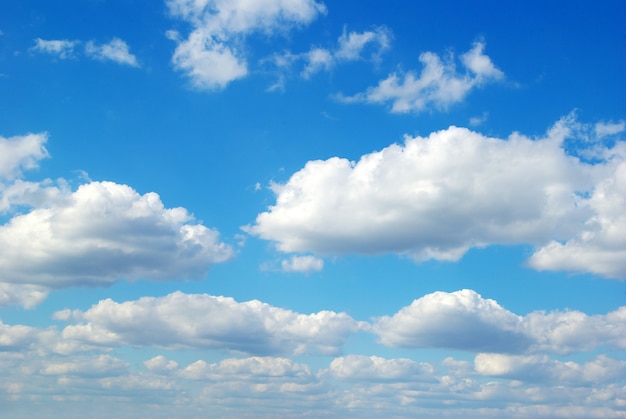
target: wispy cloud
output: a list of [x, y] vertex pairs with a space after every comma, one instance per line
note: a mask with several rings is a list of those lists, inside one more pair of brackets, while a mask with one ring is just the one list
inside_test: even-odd
[[86, 45], [84, 50], [89, 57], [102, 61], [112, 61], [121, 64], [137, 67], [139, 66], [138, 62], [135, 56], [129, 52], [129, 48], [125, 41], [118, 38], [114, 38], [108, 43], [99, 45], [90, 40]]
[[[89, 41], [85, 44], [84, 51], [85, 55], [90, 58], [101, 61], [111, 61], [120, 64], [135, 67], [139, 67], [138, 61], [135, 55], [131, 54], [128, 44], [120, 38], [113, 38], [110, 42], [103, 44], [97, 44], [93, 41]], [[35, 46], [30, 49], [32, 51], [54, 55], [62, 59], [74, 58], [78, 56], [77, 48], [82, 42], [78, 40], [68, 41], [70, 40], [44, 40], [38, 37], [35, 41]]]

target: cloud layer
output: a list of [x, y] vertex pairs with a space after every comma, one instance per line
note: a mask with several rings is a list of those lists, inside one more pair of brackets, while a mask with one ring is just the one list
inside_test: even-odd
[[[426, 137], [406, 137], [403, 145], [392, 145], [380, 151], [364, 155], [357, 163], [336, 157], [327, 160], [310, 161], [284, 184], [273, 184], [277, 204], [257, 216], [255, 225], [244, 227], [249, 233], [274, 242], [279, 250], [285, 252], [312, 252], [321, 255], [360, 253], [365, 254], [397, 253], [407, 255], [418, 261], [431, 259], [456, 261], [470, 248], [499, 244], [530, 244], [538, 247], [529, 264], [537, 269], [559, 269], [590, 272], [613, 278], [625, 278], [626, 227], [624, 194], [626, 149], [621, 141], [611, 148], [605, 148], [593, 138], [584, 141], [591, 142], [597, 162], [593, 164], [565, 150], [579, 141], [586, 129], [570, 115], [557, 122], [542, 138], [530, 138], [514, 132], [508, 139], [491, 138], [464, 128], [453, 127], [433, 133]], [[589, 153], [589, 143], [579, 154]]]
[[[470, 289], [451, 293], [439, 292], [420, 297], [393, 315], [373, 320], [371, 330], [386, 345], [413, 347], [464, 349], [474, 355], [468, 360], [451, 358], [421, 362], [417, 351], [411, 359], [355, 354], [316, 359], [316, 368], [280, 354], [334, 355], [340, 352], [350, 334], [369, 331], [367, 325], [341, 313], [323, 312], [306, 315], [275, 307], [259, 301], [237, 302], [231, 298], [178, 292], [159, 298], [142, 298], [119, 303], [106, 299], [84, 311], [68, 309], [54, 313], [55, 320], [71, 323], [60, 330], [55, 327], [41, 328], [0, 322], [0, 366], [6, 373], [0, 377], [0, 398], [10, 409], [12, 401], [27, 398], [35, 411], [40, 405], [78, 417], [88, 403], [106, 400], [109, 407], [121, 406], [132, 417], [196, 416], [209, 404], [217, 417], [245, 416], [253, 405], [257, 415], [297, 416], [304, 410], [317, 417], [439, 417], [442, 411], [471, 418], [500, 417], [620, 417], [626, 397], [623, 386], [626, 379], [626, 362], [603, 354], [583, 360], [560, 359], [552, 355], [603, 348], [626, 349], [626, 306], [603, 315], [589, 315], [576, 311], [516, 315]], [[212, 348], [229, 352], [219, 360], [178, 357], [180, 348], [205, 351]], [[117, 351], [128, 346], [134, 347], [132, 364], [120, 358]]]

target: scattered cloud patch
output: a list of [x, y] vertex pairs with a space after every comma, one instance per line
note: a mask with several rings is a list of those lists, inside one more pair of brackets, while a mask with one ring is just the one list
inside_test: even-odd
[[138, 62], [135, 56], [129, 52], [129, 48], [125, 41], [118, 38], [114, 38], [108, 43], [100, 45], [95, 44], [93, 41], [89, 41], [85, 46], [85, 53], [91, 58], [102, 61], [112, 61], [121, 64], [137, 67], [139, 66]]
[[171, 16], [182, 20], [189, 24], [192, 30], [186, 38], [176, 31], [168, 31], [167, 36], [178, 44], [171, 61], [176, 69], [186, 74], [191, 80], [193, 85], [199, 89], [216, 90], [225, 88], [230, 82], [245, 77], [249, 72], [245, 51], [245, 38], [255, 32], [270, 34], [277, 32], [284, 32], [295, 26], [307, 25], [319, 15], [326, 12], [325, 6], [312, 0], [299, 0], [287, 2], [280, 0], [265, 0], [252, 2], [240, 1], [227, 2], [212, 0], [198, 2], [187, 0], [170, 0], [166, 2]]
[[601, 122], [596, 124], [594, 128], [595, 128], [595, 133], [597, 137], [601, 138], [612, 135], [618, 134], [624, 132], [626, 129], [626, 121], [619, 121], [618, 123], [608, 122]]
[[80, 43], [80, 41], [73, 41], [65, 39], [63, 40], [46, 40], [39, 38], [35, 38], [35, 46], [31, 48], [31, 51], [39, 52], [53, 55], [57, 56], [61, 59], [66, 59], [74, 57], [74, 47]]
[[321, 71], [330, 71], [338, 65], [347, 62], [360, 60], [379, 61], [383, 53], [390, 48], [392, 37], [390, 29], [380, 26], [367, 31], [359, 32], [353, 31], [349, 32], [345, 29], [337, 41], [337, 45], [333, 48], [311, 47], [309, 51], [301, 53], [295, 53], [288, 51], [277, 53], [270, 57], [263, 60], [264, 63], [269, 63], [279, 72], [278, 81], [267, 90], [283, 90], [287, 75], [295, 70], [306, 80]]
[[538, 269], [561, 269], [594, 273], [613, 278], [626, 278], [626, 268], [623, 263], [626, 250], [626, 205], [624, 201], [626, 180], [626, 148], [622, 141], [609, 148], [601, 147], [601, 160], [595, 164], [588, 164], [564, 149], [565, 145], [577, 139], [582, 125], [571, 115], [559, 120], [542, 138], [531, 138], [515, 133], [505, 139], [491, 138], [470, 130], [453, 126], [424, 137], [406, 137], [404, 145], [392, 145], [380, 151], [364, 155], [356, 163], [337, 157], [309, 162], [285, 183], [273, 185], [276, 203], [257, 216], [255, 225], [243, 227], [250, 234], [275, 242], [281, 252], [311, 252], [319, 255], [356, 253], [363, 254], [395, 253], [409, 256], [418, 261], [430, 260], [457, 261], [470, 248], [499, 244], [532, 244], [538, 249], [528, 263]]
[[[127, 43], [119, 38], [115, 37], [110, 42], [103, 44], [97, 44], [93, 41], [89, 41], [85, 43], [84, 52], [86, 56], [92, 59], [100, 61], [112, 61], [116, 63], [133, 67], [140, 67], [136, 57], [130, 53], [130, 49]], [[45, 53], [57, 56], [62, 59], [72, 58], [76, 56], [75, 48], [83, 42], [76, 40], [72, 41], [66, 40], [44, 40], [40, 38], [35, 38], [35, 46], [31, 48], [31, 51]]]
[[430, 108], [441, 109], [446, 109], [451, 105], [462, 101], [471, 91], [488, 83], [503, 79], [505, 74], [496, 67], [488, 56], [484, 54], [485, 42], [476, 42], [471, 50], [461, 56], [461, 61], [466, 71], [462, 73], [458, 73], [453, 55], [444, 60], [436, 54], [431, 52], [422, 53], [418, 59], [424, 67], [419, 75], [412, 71], [405, 73], [394, 73], [379, 82], [377, 86], [368, 88], [365, 92], [350, 96], [337, 95], [339, 100], [349, 103], [360, 102], [378, 104], [391, 104], [390, 112], [397, 113], [420, 112]]
[[283, 260], [281, 263], [281, 267], [284, 272], [306, 272], [304, 273], [320, 271], [323, 269], [324, 263], [322, 259], [317, 258], [313, 256], [293, 256], [287, 260]]
[[45, 147], [48, 137], [44, 132], [37, 134], [30, 134], [23, 136], [18, 136], [7, 138], [0, 136], [0, 182], [13, 179], [21, 176], [24, 170], [32, 169], [37, 167], [40, 160], [49, 157], [48, 151]]

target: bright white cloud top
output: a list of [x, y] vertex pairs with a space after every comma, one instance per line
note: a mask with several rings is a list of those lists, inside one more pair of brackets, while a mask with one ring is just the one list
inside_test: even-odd
[[567, 5], [488, 1], [480, 9], [468, 2], [326, 2], [318, 0], [192, 0], [76, 2], [63, 10], [47, 0], [0, 1], [0, 48], [0, 371], [0, 416], [15, 418], [147, 418], [388, 418], [626, 418], [626, 131], [623, 28], [626, 10], [609, 3], [577, 2]]
[[[589, 164], [565, 151], [565, 142], [577, 140], [576, 121], [570, 115], [556, 123], [543, 138], [533, 139], [514, 132], [508, 139], [490, 138], [464, 128], [453, 127], [433, 133], [427, 137], [406, 137], [404, 145], [392, 145], [380, 151], [365, 155], [355, 162], [339, 158], [309, 162], [285, 183], [271, 185], [277, 196], [276, 203], [258, 217], [255, 225], [245, 228], [251, 233], [276, 242], [279, 250], [286, 252], [315, 252], [321, 254], [365, 253], [372, 254], [390, 252], [409, 255], [418, 261], [432, 259], [456, 261], [471, 248], [491, 245], [529, 243], [539, 248], [530, 261], [531, 266], [543, 269], [561, 269], [594, 273], [612, 278], [625, 278], [626, 225], [624, 196], [625, 150], [622, 143], [601, 152], [605, 159], [600, 163]], [[568, 241], [563, 246], [551, 239]]]

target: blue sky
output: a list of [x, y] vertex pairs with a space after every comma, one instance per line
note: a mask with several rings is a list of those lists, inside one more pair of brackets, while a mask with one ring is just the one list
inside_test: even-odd
[[47, 1], [26, 1], [0, 3], [0, 369], [0, 409], [12, 417], [82, 417], [86, 409], [99, 417], [223, 417], [494, 417], [585, 418], [626, 416], [626, 83], [626, 5], [622, 2], [463, 2], [267, 0], [65, 1], [62, 7]]

